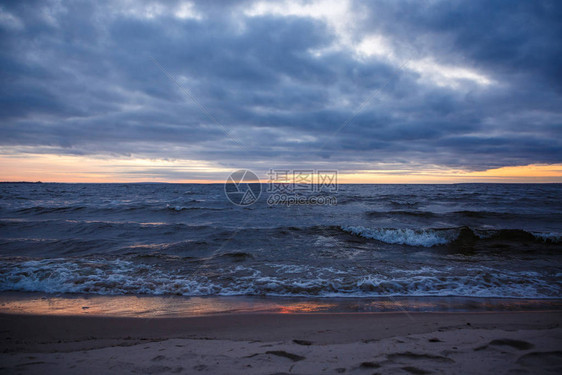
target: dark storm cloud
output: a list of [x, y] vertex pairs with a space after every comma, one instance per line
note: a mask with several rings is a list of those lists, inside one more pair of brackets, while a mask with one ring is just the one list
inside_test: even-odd
[[[560, 41], [562, 34], [562, 9], [558, 1], [470, 1], [428, 2], [410, 1], [406, 2], [380, 1], [376, 7], [368, 8], [370, 16], [365, 29], [377, 29], [407, 39], [413, 39], [418, 43], [448, 57], [452, 54], [456, 54], [461, 58], [469, 59], [471, 64], [486, 69], [495, 74], [515, 75], [520, 74], [556, 87], [562, 90], [562, 45]], [[384, 18], [398, 21], [381, 23], [376, 21]], [[409, 11], [403, 11], [406, 3]]]
[[[311, 12], [278, 10], [272, 2], [263, 12], [247, 13], [257, 6], [252, 2], [201, 2], [182, 8], [180, 3], [120, 2], [13, 2], [0, 6], [0, 57], [2, 92], [0, 99], [0, 145], [23, 152], [107, 155], [135, 155], [140, 157], [205, 160], [228, 167], [324, 165], [345, 169], [377, 162], [469, 168], [475, 170], [511, 165], [562, 162], [562, 48], [561, 7], [555, 2], [472, 1], [462, 2], [379, 1], [350, 3], [346, 27], [337, 27], [338, 17], [320, 17]], [[384, 49], [363, 53], [360, 46], [371, 37], [382, 37]], [[194, 102], [164, 74], [159, 64], [206, 109]]]

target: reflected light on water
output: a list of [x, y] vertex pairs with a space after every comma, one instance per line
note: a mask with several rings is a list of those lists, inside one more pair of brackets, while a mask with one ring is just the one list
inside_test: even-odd
[[23, 294], [6, 294], [0, 296], [0, 313], [46, 315], [81, 315], [104, 316], [143, 317], [174, 317], [193, 316], [228, 313], [306, 313], [324, 311], [336, 308], [338, 304], [332, 304], [313, 301], [307, 302], [285, 301], [263, 299], [216, 297], [211, 298], [199, 297], [186, 298], [182, 297], [106, 296], [32, 296]]
[[338, 305], [337, 304], [333, 304], [317, 302], [300, 302], [302, 303], [297, 303], [282, 305], [279, 306], [279, 313], [287, 314], [296, 313], [305, 313], [320, 312], [324, 312], [336, 309]]
[[0, 298], [0, 313], [14, 314], [100, 316], [129, 317], [184, 317], [219, 314], [264, 313], [296, 314], [319, 313], [350, 313], [438, 311], [517, 311], [540, 310], [562, 310], [562, 300], [493, 299], [481, 298], [442, 297], [390, 298], [362, 299], [298, 299], [247, 297], [242, 296], [230, 297], [132, 296], [86, 296], [72, 295], [56, 296], [31, 293], [1, 293]]

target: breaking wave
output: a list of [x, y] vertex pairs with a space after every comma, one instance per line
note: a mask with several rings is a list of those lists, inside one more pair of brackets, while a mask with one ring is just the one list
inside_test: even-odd
[[228, 296], [237, 295], [339, 297], [416, 296], [464, 296], [530, 298], [558, 298], [562, 289], [559, 275], [528, 271], [501, 271], [483, 266], [462, 267], [455, 270], [430, 267], [409, 270], [399, 269], [389, 270], [385, 273], [375, 272], [366, 272], [360, 268], [349, 270], [328, 267], [288, 264], [274, 264], [269, 275], [254, 267], [238, 265], [219, 269], [213, 274], [207, 274], [194, 269], [190, 272], [156, 269], [150, 265], [125, 260], [59, 258], [55, 259], [3, 264], [0, 279], [0, 290], [57, 293], [79, 293], [109, 295], [129, 294], [203, 296], [214, 295]]
[[428, 247], [445, 244], [455, 239], [459, 235], [453, 230], [437, 230], [429, 229], [425, 230], [380, 228], [367, 228], [359, 226], [348, 226], [346, 227], [342, 227], [342, 230], [358, 236], [370, 239], [374, 239], [389, 244], [400, 244], [412, 246], [419, 246]]
[[458, 241], [466, 240], [468, 238], [510, 241], [541, 241], [547, 243], [560, 243], [562, 239], [561, 233], [539, 232], [528, 232], [523, 230], [517, 229], [483, 230], [472, 229], [467, 227], [451, 228], [423, 229], [395, 228], [368, 228], [360, 226], [341, 226], [342, 230], [357, 236], [390, 244], [398, 244], [411, 246], [434, 247], [432, 246], [444, 245]]

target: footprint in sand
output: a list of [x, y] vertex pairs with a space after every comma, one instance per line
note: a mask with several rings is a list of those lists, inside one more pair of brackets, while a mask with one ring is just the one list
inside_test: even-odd
[[387, 355], [388, 360], [400, 360], [404, 359], [411, 360], [425, 360], [441, 362], [446, 363], [455, 363], [452, 359], [442, 356], [428, 354], [424, 354], [409, 352], [405, 352], [401, 353], [395, 353]]
[[294, 339], [293, 342], [294, 343], [299, 345], [308, 346], [312, 345], [313, 343], [311, 341], [305, 340]]
[[532, 352], [524, 355], [520, 357], [516, 362], [518, 364], [525, 367], [530, 367], [534, 369], [540, 368], [548, 371], [549, 370], [555, 373], [562, 373], [562, 351], [553, 351], [551, 352]]
[[378, 363], [374, 362], [362, 362], [359, 367], [361, 368], [370, 369], [380, 368], [382, 366]]
[[492, 341], [487, 345], [481, 346], [474, 349], [474, 351], [484, 350], [490, 346], [508, 346], [514, 348], [518, 350], [528, 350], [534, 348], [534, 345], [525, 341], [520, 340], [506, 339], [497, 339]]
[[183, 371], [183, 367], [177, 367], [173, 368], [166, 366], [150, 366], [150, 367], [142, 369], [142, 373], [151, 374], [172, 373], [179, 373]]
[[273, 355], [287, 358], [295, 362], [298, 361], [304, 360], [306, 358], [305, 357], [295, 354], [284, 351], [267, 351], [266, 354], [270, 354]]
[[402, 370], [404, 370], [412, 374], [421, 375], [430, 374], [431, 372], [432, 371], [428, 371], [412, 366], [405, 366], [407, 367], [402, 367]]

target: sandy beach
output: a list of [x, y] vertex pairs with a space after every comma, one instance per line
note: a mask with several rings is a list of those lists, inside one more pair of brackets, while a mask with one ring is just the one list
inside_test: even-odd
[[60, 316], [0, 314], [2, 373], [19, 374], [113, 374], [130, 373], [153, 374], [165, 373], [238, 374], [356, 374], [427, 374], [431, 373], [454, 374], [554, 374], [562, 371], [562, 312], [399, 313], [327, 314], [234, 314], [179, 318], [125, 318], [90, 316]]

